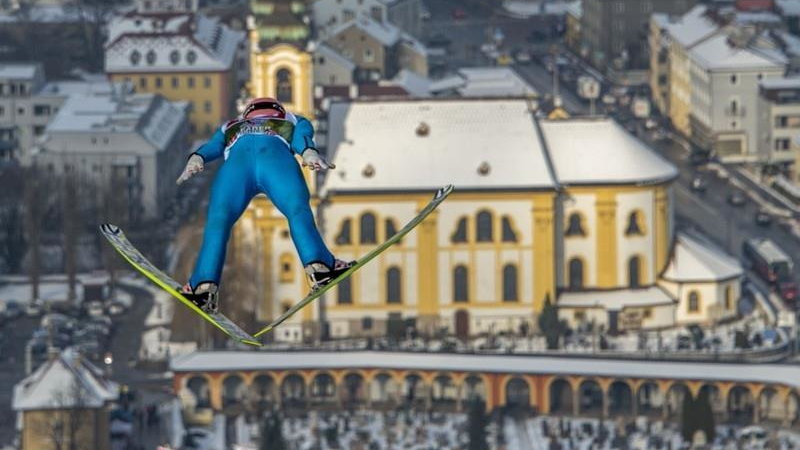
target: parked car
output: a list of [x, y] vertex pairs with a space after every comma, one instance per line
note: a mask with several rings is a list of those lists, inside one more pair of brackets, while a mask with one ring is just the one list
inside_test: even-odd
[[108, 315], [115, 316], [119, 315], [125, 312], [128, 309], [124, 303], [117, 301], [112, 301], [107, 304], [106, 309]]
[[728, 195], [727, 201], [730, 205], [738, 207], [743, 206], [746, 202], [746, 198], [744, 194], [740, 191], [736, 191]]
[[21, 316], [23, 312], [23, 310], [21, 306], [18, 302], [14, 301], [8, 301], [5, 305], [5, 310], [3, 313], [3, 319], [13, 319], [17, 318]]
[[43, 314], [44, 308], [41, 302], [37, 300], [32, 300], [25, 306], [25, 312], [26, 316], [31, 317], [37, 317]]
[[531, 63], [532, 62], [532, 58], [530, 54], [527, 50], [521, 49], [516, 52], [514, 56], [515, 60], [517, 63], [526, 65]]
[[695, 176], [692, 180], [691, 185], [691, 189], [696, 192], [701, 192], [701, 193], [706, 191], [708, 186], [706, 179], [701, 176]]
[[689, 157], [689, 163], [696, 166], [701, 165], [708, 163], [709, 159], [708, 153], [704, 152], [696, 151], [692, 151]]
[[764, 209], [760, 209], [756, 214], [754, 219], [756, 224], [760, 226], [764, 226], [765, 227], [771, 225], [772, 221], [771, 215]]
[[104, 307], [103, 302], [99, 301], [89, 301], [84, 306], [87, 316], [93, 317], [100, 316], [104, 314]]
[[441, 33], [437, 33], [431, 37], [428, 41], [428, 45], [431, 47], [446, 47], [450, 45], [451, 41], [448, 37]]

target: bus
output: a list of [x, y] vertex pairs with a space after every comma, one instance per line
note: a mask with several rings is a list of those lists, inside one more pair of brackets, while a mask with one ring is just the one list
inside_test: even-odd
[[785, 301], [794, 301], [797, 295], [797, 286], [792, 277], [793, 271], [793, 260], [771, 240], [767, 238], [753, 238], [746, 240], [743, 244], [743, 255], [746, 262], [757, 274], [771, 285]]

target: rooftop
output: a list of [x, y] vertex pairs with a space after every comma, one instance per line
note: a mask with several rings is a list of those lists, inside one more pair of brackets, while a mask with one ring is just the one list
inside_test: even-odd
[[30, 375], [14, 386], [12, 408], [17, 411], [49, 409], [62, 409], [79, 407], [98, 408], [118, 397], [118, 385], [104, 377], [102, 371], [72, 350], [68, 349], [44, 363]]
[[743, 275], [743, 268], [739, 262], [711, 243], [689, 235], [680, 233], [676, 237], [668, 265], [661, 277], [665, 280], [679, 282], [707, 282], [728, 280]]
[[364, 369], [368, 368], [440, 371], [460, 371], [480, 373], [543, 374], [563, 374], [593, 376], [657, 379], [707, 380], [738, 382], [762, 382], [800, 388], [800, 366], [784, 364], [733, 364], [721, 363], [638, 361], [592, 358], [531, 356], [471, 355], [460, 354], [379, 352], [371, 351], [336, 352], [310, 352], [214, 351], [210, 352], [195, 352], [172, 360], [171, 369], [177, 373], [194, 372], [265, 371], [316, 369]]
[[677, 168], [662, 157], [643, 142], [632, 135], [613, 119], [607, 118], [577, 118], [566, 120], [541, 121], [542, 130], [558, 181], [562, 185], [608, 184], [644, 184], [665, 182], [678, 176]]
[[625, 289], [605, 291], [606, 290], [590, 291], [563, 292], [559, 295], [557, 303], [558, 307], [572, 307], [583, 308], [600, 307], [610, 311], [619, 311], [628, 307], [647, 307], [661, 305], [670, 305], [677, 302], [658, 286], [650, 286], [652, 287], [637, 289]]
[[138, 133], [159, 151], [165, 148], [185, 118], [185, 112], [182, 104], [170, 102], [156, 94], [138, 94], [132, 92], [130, 86], [123, 84], [111, 84], [107, 82], [84, 91], [77, 90], [70, 95], [47, 127], [47, 133], [72, 132]]
[[0, 63], [0, 79], [25, 80], [35, 79], [37, 72], [41, 70], [41, 65], [37, 63]]
[[521, 98], [460, 98], [380, 101], [332, 102], [329, 114], [328, 153], [338, 168], [328, 173], [322, 189], [326, 191], [428, 190], [452, 183], [460, 189], [554, 189], [559, 185], [662, 183], [677, 177], [677, 169], [611, 119], [584, 118], [555, 121], [535, 119], [528, 100]]
[[684, 47], [688, 48], [696, 44], [716, 32], [720, 28], [708, 15], [707, 7], [702, 5], [697, 5], [682, 16], [672, 16], [662, 13], [653, 14], [654, 16], [662, 25], [670, 36]]
[[693, 58], [700, 66], [708, 70], [723, 70], [762, 69], [776, 69], [783, 68], [787, 63], [786, 57], [773, 49], [757, 48], [750, 46], [738, 47], [731, 44], [728, 34], [722, 33], [704, 40], [689, 51]]
[[503, 96], [516, 97], [537, 95], [538, 91], [518, 75], [516, 71], [510, 67], [483, 67], [461, 68], [454, 75], [430, 83], [429, 89], [431, 94], [435, 95], [449, 91], [455, 91], [462, 97], [499, 97]]
[[245, 38], [245, 32], [232, 30], [217, 19], [198, 14], [155, 15], [131, 14], [117, 17], [109, 24], [109, 38], [106, 47], [106, 68], [107, 72], [208, 71], [228, 70], [233, 65], [238, 48]]

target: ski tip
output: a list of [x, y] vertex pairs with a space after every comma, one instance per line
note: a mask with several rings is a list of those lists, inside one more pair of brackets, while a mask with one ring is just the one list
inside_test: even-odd
[[451, 183], [437, 190], [434, 196], [434, 199], [438, 199], [450, 194], [454, 189], [454, 187]]
[[239, 341], [250, 346], [261, 347], [262, 345], [262, 343], [253, 339], [254, 340], [246, 339], [242, 339]]
[[108, 223], [104, 223], [99, 226], [100, 230], [104, 233], [109, 234], [116, 235], [120, 234], [121, 230], [120, 228], [112, 224]]

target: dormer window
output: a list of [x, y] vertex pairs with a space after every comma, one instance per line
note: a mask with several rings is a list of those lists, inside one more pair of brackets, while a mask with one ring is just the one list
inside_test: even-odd
[[130, 61], [133, 66], [138, 65], [141, 60], [141, 54], [139, 51], [135, 50], [130, 54]]
[[148, 65], [154, 65], [156, 61], [157, 56], [154, 50], [150, 50], [146, 55], [146, 60]]
[[186, 58], [187, 62], [191, 65], [195, 63], [197, 59], [197, 55], [195, 51], [191, 50], [187, 52]]
[[170, 61], [173, 65], [177, 65], [180, 61], [180, 55], [179, 51], [175, 50], [173, 50], [170, 54]]

